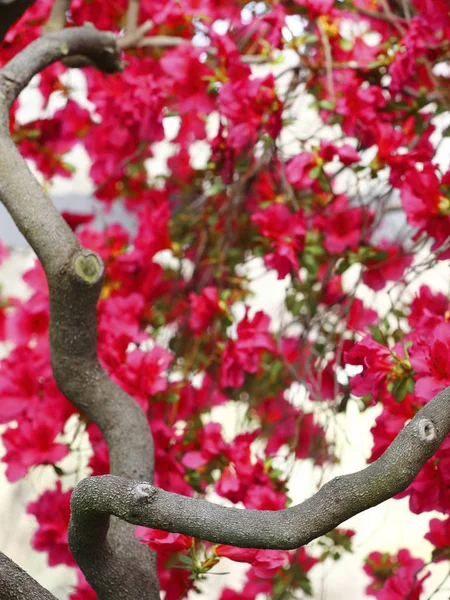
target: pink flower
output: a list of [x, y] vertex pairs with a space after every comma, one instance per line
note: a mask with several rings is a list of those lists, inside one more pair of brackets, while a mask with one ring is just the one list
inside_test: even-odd
[[352, 330], [359, 331], [365, 330], [368, 326], [373, 325], [378, 321], [378, 315], [375, 310], [365, 307], [363, 302], [358, 298], [354, 298], [351, 302], [350, 310], [348, 316], [347, 327]]
[[307, 8], [309, 17], [313, 18], [322, 15], [329, 15], [335, 0], [294, 0], [295, 4]]
[[360, 162], [361, 158], [357, 151], [353, 147], [348, 144], [345, 144], [337, 149], [337, 154], [341, 162], [346, 166], [348, 166], [357, 162]]
[[382, 240], [376, 249], [386, 255], [382, 258], [378, 259], [369, 259], [366, 263], [366, 270], [363, 274], [362, 280], [368, 286], [376, 291], [383, 289], [388, 281], [397, 281], [401, 279], [405, 271], [411, 264], [413, 260], [413, 256], [404, 253], [401, 247]]
[[410, 486], [405, 491], [400, 493], [396, 497], [400, 498], [409, 496], [409, 509], [416, 514], [436, 510], [450, 515], [450, 502], [448, 491], [450, 484], [449, 476], [450, 470], [450, 441], [448, 437], [441, 446], [433, 458], [426, 463]]
[[111, 296], [100, 303], [98, 314], [99, 352], [103, 364], [112, 372], [119, 368], [127, 359], [127, 350], [131, 343], [137, 344], [149, 338], [141, 329], [141, 324], [146, 306], [144, 297], [140, 294], [132, 292], [124, 296]]
[[261, 550], [249, 548], [239, 548], [226, 545], [220, 544], [215, 547], [216, 555], [228, 558], [236, 562], [247, 562], [253, 565], [256, 576], [263, 578], [272, 578], [275, 573], [286, 561], [286, 552], [274, 550]]
[[431, 338], [426, 340], [418, 338], [413, 345], [411, 349], [411, 363], [416, 373], [415, 377], [416, 381], [415, 392], [417, 396], [426, 400], [430, 399], [450, 384], [450, 358], [449, 354], [450, 344], [450, 324], [444, 322], [440, 327], [436, 327]]
[[136, 349], [127, 354], [127, 362], [118, 369], [117, 376], [129, 393], [133, 395], [145, 405], [152, 396], [167, 389], [168, 383], [165, 374], [169, 366], [173, 359], [173, 354], [158, 345], [148, 352]]
[[228, 451], [228, 445], [224, 442], [221, 431], [223, 427], [218, 423], [209, 422], [202, 429], [198, 431], [198, 441], [201, 445], [201, 451], [194, 450], [186, 452], [181, 461], [184, 466], [193, 469], [199, 469], [211, 461], [217, 458], [221, 459], [227, 455]]
[[181, 551], [191, 547], [192, 542], [192, 538], [188, 536], [180, 534], [167, 532], [155, 529], [138, 526], [135, 531], [135, 535], [140, 539], [141, 543], [148, 545], [148, 547], [155, 551], [169, 554], [169, 553]]
[[61, 482], [57, 480], [56, 489], [44, 492], [37, 501], [29, 504], [27, 508], [27, 512], [35, 516], [38, 522], [39, 526], [32, 539], [32, 545], [35, 550], [48, 552], [48, 565], [53, 566], [61, 564], [72, 566], [76, 565], [68, 546], [68, 527], [70, 516], [70, 499], [72, 490], [62, 493]]
[[244, 490], [239, 479], [231, 470], [229, 467], [226, 467], [222, 473], [221, 477], [215, 485], [215, 490], [217, 494], [235, 503], [243, 501], [244, 497]]
[[33, 338], [47, 336], [49, 321], [49, 306], [48, 297], [40, 292], [37, 292], [27, 301], [19, 306], [14, 313], [8, 320], [6, 326], [6, 335], [8, 339], [17, 345], [25, 345]]
[[262, 353], [265, 351], [276, 353], [276, 346], [272, 336], [269, 331], [270, 318], [261, 311], [258, 311], [251, 321], [248, 317], [248, 309], [245, 316], [239, 323], [237, 327], [238, 340], [234, 341], [229, 339], [222, 356], [221, 369], [221, 383], [222, 387], [239, 387], [244, 383], [245, 372], [250, 373], [257, 373]]
[[376, 342], [368, 335], [359, 342], [355, 344], [351, 350], [345, 353], [345, 362], [352, 365], [360, 365], [364, 368], [361, 373], [352, 377], [351, 382], [352, 393], [358, 396], [364, 396], [370, 393], [375, 399], [384, 391], [386, 383], [386, 379], [393, 369], [392, 354], [389, 349]]
[[96, 215], [89, 213], [74, 213], [65, 211], [61, 213], [61, 214], [64, 219], [72, 230], [72, 231], [76, 231], [80, 226], [87, 224], [93, 221]]
[[213, 74], [210, 68], [204, 63], [199, 60], [203, 50], [187, 43], [176, 48], [165, 51], [159, 63], [167, 78], [170, 88], [173, 107], [182, 115], [193, 112], [208, 116], [215, 108], [214, 96], [207, 93], [208, 84]]
[[22, 419], [16, 428], [9, 428], [3, 433], [2, 438], [6, 451], [1, 461], [7, 463], [6, 476], [9, 482], [13, 482], [25, 476], [30, 467], [43, 464], [55, 464], [68, 454], [68, 448], [65, 444], [55, 443], [54, 439], [60, 431], [60, 424], [46, 415], [41, 415], [38, 419], [37, 415], [32, 421]]
[[431, 542], [436, 549], [433, 553], [434, 559], [437, 562], [448, 559], [450, 552], [450, 519], [448, 516], [445, 520], [437, 519], [431, 519], [429, 524], [430, 528], [429, 532], [425, 535], [425, 539]]
[[35, 349], [24, 347], [18, 347], [11, 352], [8, 357], [0, 361], [0, 423], [7, 423], [22, 416], [27, 409], [36, 401], [42, 392], [41, 377], [50, 376], [50, 364], [49, 357]]
[[314, 220], [314, 225], [324, 234], [324, 244], [325, 248], [329, 253], [341, 255], [346, 249], [357, 250], [359, 244], [362, 237], [368, 235], [373, 218], [372, 214], [364, 208], [351, 208], [345, 196], [341, 196], [324, 209], [326, 210]]
[[410, 313], [408, 317], [408, 322], [413, 330], [415, 330], [419, 336], [423, 335], [427, 337], [433, 334], [434, 329], [442, 324], [450, 307], [450, 303], [446, 295], [439, 293], [433, 293], [427, 285], [422, 285], [418, 293], [412, 301], [410, 305]]
[[189, 298], [191, 309], [191, 313], [189, 317], [189, 327], [197, 334], [204, 332], [216, 314], [221, 313], [221, 308], [219, 304], [218, 288], [212, 286], [203, 287], [200, 296], [192, 292], [189, 294]]
[[373, 552], [368, 556], [364, 569], [367, 574], [375, 579], [366, 589], [367, 593], [374, 596], [379, 600], [404, 600], [407, 596], [413, 600], [418, 600], [422, 591], [424, 580], [431, 574], [426, 572], [418, 577], [417, 573], [425, 564], [422, 559], [417, 559], [412, 557], [408, 550], [402, 548], [396, 556], [391, 556], [387, 553]]
[[91, 587], [87, 582], [84, 576], [81, 571], [77, 570], [78, 583], [75, 589], [70, 596], [70, 600], [97, 600], [97, 595]]
[[168, 228], [168, 224], [170, 216], [170, 210], [168, 202], [166, 198], [162, 197], [157, 205], [147, 204], [140, 212], [138, 216], [139, 222], [138, 234], [135, 239], [135, 247], [140, 252], [145, 253], [146, 260], [150, 260], [157, 252], [167, 249], [171, 247], [171, 241]]
[[312, 187], [314, 180], [310, 178], [309, 173], [317, 165], [317, 159], [315, 155], [311, 153], [301, 153], [288, 162], [286, 169], [286, 176], [289, 182], [297, 189], [306, 189]]
[[232, 148], [239, 150], [255, 144], [259, 135], [265, 130], [274, 139], [279, 134], [281, 127], [281, 113], [282, 105], [276, 94], [274, 76], [270, 74], [264, 78], [257, 78], [241, 77], [235, 81], [229, 80], [222, 85], [219, 92], [220, 111], [228, 119], [228, 133], [227, 142]]
[[278, 271], [278, 279], [283, 279], [291, 270], [298, 271], [299, 267], [298, 255], [303, 251], [306, 233], [306, 225], [303, 211], [299, 211], [294, 214], [283, 204], [273, 203], [266, 209], [254, 212], [251, 218], [252, 222], [258, 226], [262, 234], [270, 240], [274, 251], [265, 255], [264, 260], [268, 268], [273, 268]]

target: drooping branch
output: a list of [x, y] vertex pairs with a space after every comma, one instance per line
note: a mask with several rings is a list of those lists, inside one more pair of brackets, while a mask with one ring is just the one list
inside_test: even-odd
[[34, 0], [0, 0], [0, 43], [2, 42], [11, 26], [17, 21], [34, 2]]
[[[100, 427], [108, 446], [112, 473], [119, 476], [137, 478], [151, 481], [153, 476], [153, 443], [147, 420], [137, 403], [110, 380], [99, 364], [97, 353], [96, 305], [102, 282], [103, 264], [97, 255], [81, 246], [72, 232], [32, 174], [11, 139], [9, 131], [9, 109], [13, 101], [34, 75], [53, 62], [68, 56], [85, 56], [97, 67], [109, 73], [122, 68], [116, 38], [110, 33], [100, 32], [91, 27], [68, 29], [48, 35], [34, 42], [9, 62], [0, 72], [0, 198], [20, 230], [41, 260], [48, 280], [50, 295], [50, 341], [53, 373], [57, 384], [70, 401]], [[94, 546], [78, 559], [81, 568], [101, 600], [136, 599], [156, 600], [159, 596], [154, 554], [136, 543], [132, 526], [120, 520], [112, 520], [110, 528], [106, 527]]]
[[392, 497], [408, 487], [426, 461], [432, 457], [450, 431], [450, 388], [446, 388], [417, 413], [413, 419], [406, 425], [379, 459], [361, 471], [334, 479], [326, 484], [313, 496], [299, 505], [281, 511], [258, 511], [224, 507], [199, 499], [193, 499], [164, 491], [144, 482], [135, 482], [111, 476], [95, 477], [82, 480], [74, 490], [71, 501], [72, 517], [70, 528], [70, 544], [76, 553], [84, 551], [84, 545], [92, 543], [110, 514], [135, 524], [189, 535], [212, 542], [252, 548], [291, 549], [297, 548], [328, 532], [347, 519]]
[[6, 556], [0, 551], [0, 600], [56, 600], [55, 597]]

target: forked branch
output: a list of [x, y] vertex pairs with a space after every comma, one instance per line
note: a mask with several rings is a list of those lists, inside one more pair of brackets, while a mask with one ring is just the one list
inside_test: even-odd
[[[108, 446], [112, 473], [119, 476], [153, 480], [153, 442], [146, 417], [136, 402], [112, 382], [99, 363], [97, 355], [97, 337], [96, 306], [103, 279], [103, 263], [98, 255], [80, 246], [75, 236], [32, 174], [12, 141], [9, 131], [9, 110], [13, 101], [34, 75], [52, 63], [65, 57], [82, 56], [104, 71], [113, 72], [121, 68], [118, 45], [114, 34], [96, 31], [92, 26], [63, 30], [46, 36], [34, 42], [10, 61], [0, 72], [0, 199], [41, 261], [47, 277], [50, 293], [50, 341], [53, 373], [58, 386], [70, 401], [100, 427]], [[77, 558], [81, 569], [101, 599], [157, 600], [159, 596], [154, 554], [135, 542], [133, 527], [122, 521], [114, 520], [94, 546]]]

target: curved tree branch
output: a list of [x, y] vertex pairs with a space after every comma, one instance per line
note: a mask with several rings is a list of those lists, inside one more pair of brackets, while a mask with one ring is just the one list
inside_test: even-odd
[[[96, 66], [106, 72], [112, 72], [121, 68], [119, 52], [114, 34], [98, 31], [91, 27], [69, 29], [50, 34], [34, 42], [9, 62], [0, 72], [0, 199], [41, 261], [47, 277], [50, 293], [50, 341], [53, 373], [58, 386], [71, 402], [100, 427], [108, 446], [112, 473], [119, 476], [149, 480], [153, 479], [153, 442], [146, 417], [136, 402], [110, 380], [98, 362], [97, 345], [96, 304], [101, 287], [104, 268], [100, 257], [80, 245], [72, 232], [32, 174], [11, 139], [9, 132], [9, 110], [13, 101], [34, 75], [55, 61], [68, 56], [85, 56]], [[104, 528], [102, 537], [87, 551], [74, 557], [101, 599], [159, 599], [154, 553], [136, 543], [132, 527], [123, 521], [113, 520], [110, 529]]]
[[26, 598], [28, 600], [56, 600], [54, 596], [46, 590], [4, 554], [0, 552], [0, 600], [22, 600]]
[[131, 523], [189, 535], [213, 542], [243, 547], [290, 550], [299, 547], [328, 532], [347, 519], [392, 497], [408, 487], [426, 461], [432, 457], [450, 431], [450, 388], [446, 388], [419, 411], [403, 429], [379, 459], [361, 471], [334, 479], [326, 484], [313, 496], [299, 505], [281, 511], [258, 511], [224, 507], [199, 499], [194, 499], [164, 491], [144, 482], [135, 482], [112, 476], [94, 477], [82, 480], [74, 490], [71, 501], [72, 513], [70, 528], [71, 545], [76, 547], [94, 542], [98, 530], [105, 526], [109, 515], [114, 515]]
[[0, 0], [0, 43], [2, 42], [11, 26], [17, 21], [34, 2], [34, 0]]

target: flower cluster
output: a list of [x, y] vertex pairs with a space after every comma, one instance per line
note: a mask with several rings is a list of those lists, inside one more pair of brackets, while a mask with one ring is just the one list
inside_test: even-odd
[[[43, 106], [39, 118], [23, 123], [20, 98], [11, 111], [11, 134], [21, 153], [32, 162], [50, 187], [54, 176], [72, 177], [69, 153], [80, 145], [88, 157], [96, 207], [92, 214], [62, 214], [82, 245], [100, 254], [106, 268], [98, 309], [98, 350], [102, 367], [145, 411], [155, 442], [155, 484], [185, 496], [215, 494], [223, 502], [257, 510], [281, 510], [290, 505], [288, 466], [304, 459], [319, 468], [333, 465], [339, 457], [323, 416], [344, 411], [351, 394], [361, 399], [361, 409], [379, 403], [383, 409], [373, 428], [373, 461], [383, 453], [408, 419], [450, 382], [450, 300], [424, 284], [406, 303], [403, 294], [416, 273], [450, 259], [450, 170], [439, 166], [435, 139], [440, 135], [435, 117], [449, 111], [447, 70], [450, 17], [446, 0], [404, 2], [301, 0], [255, 3], [182, 0], [176, 2], [140, 1], [140, 22], [151, 21], [148, 37], [172, 41], [160, 48], [151, 44], [125, 52], [125, 70], [110, 76], [88, 67], [84, 71], [87, 101], [81, 104], [62, 63], [46, 68], [35, 82]], [[47, 553], [49, 564], [75, 566], [66, 544], [71, 478], [64, 459], [89, 443], [92, 451], [86, 465], [93, 474], [109, 473], [108, 450], [98, 427], [72, 407], [55, 385], [50, 364], [48, 287], [38, 262], [22, 276], [30, 292], [22, 301], [0, 288], [0, 342], [6, 342], [10, 354], [0, 359], [0, 418], [6, 476], [13, 483], [34, 469], [52, 469], [61, 480], [27, 507], [38, 523], [32, 546]], [[313, 594], [308, 574], [317, 562], [338, 558], [351, 547], [352, 532], [334, 531], [315, 546], [292, 553], [209, 544], [183, 535], [139, 528], [135, 535], [157, 553], [160, 581], [166, 600], [183, 598], [222, 559], [250, 564], [242, 590], [223, 589], [221, 600], [286, 597], [297, 592]], [[447, 560], [450, 554], [449, 526], [450, 445], [447, 439], [406, 491], [412, 513], [439, 510], [446, 519], [432, 519], [427, 539], [435, 546], [434, 559]], [[381, 599], [419, 598], [426, 575], [421, 562], [404, 549], [393, 555], [371, 553], [364, 570], [373, 579], [366, 592]], [[0, 49], [0, 66], [41, 35], [53, 2], [34, 2], [8, 33]], [[98, 11], [94, 3], [72, 0], [67, 17], [70, 26], [90, 22], [100, 29], [120, 32], [126, 24], [127, 2], [118, 0]], [[276, 310], [251, 306], [261, 271], [274, 280], [283, 297]], [[94, 227], [94, 216], [120, 202], [133, 224], [129, 231], [120, 223]], [[402, 291], [383, 314], [367, 303], [374, 292]], [[96, 596], [79, 572], [72, 600], [92, 600]], [[170, 155], [155, 178], [153, 169], [163, 141], [170, 142]], [[403, 215], [406, 235], [392, 237], [391, 213]], [[272, 62], [294, 55], [300, 62], [276, 74]], [[238, 425], [231, 433], [221, 411], [239, 414]], [[298, 112], [296, 99], [305, 90], [311, 113]], [[431, 247], [425, 263], [419, 261], [428, 239]], [[0, 243], [0, 264], [8, 259], [8, 250]], [[252, 62], [265, 62], [266, 72], [249, 67]]]

